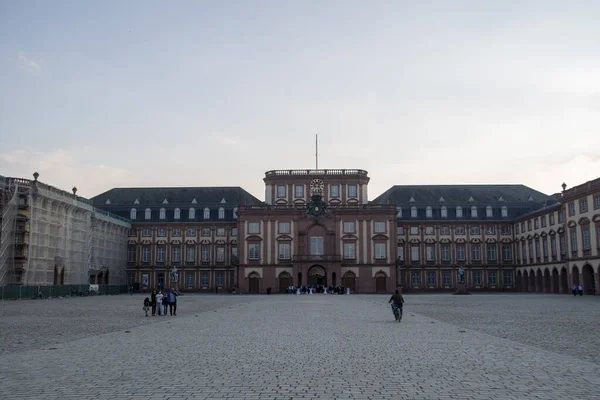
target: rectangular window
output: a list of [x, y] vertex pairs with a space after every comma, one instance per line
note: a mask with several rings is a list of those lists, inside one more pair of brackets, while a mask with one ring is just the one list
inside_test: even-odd
[[201, 232], [201, 236], [204, 237], [210, 237], [211, 235], [211, 229], [209, 228], [202, 228]]
[[295, 185], [295, 197], [298, 198], [303, 198], [304, 196], [304, 189], [303, 185]]
[[542, 216], [541, 218], [540, 216], [541, 226], [543, 228], [545, 228], [547, 226], [546, 217], [547, 216]]
[[335, 198], [339, 197], [339, 186], [337, 185], [331, 185], [330, 188], [330, 197]]
[[346, 233], [354, 233], [355, 231], [355, 223], [353, 222], [344, 222], [343, 225], [343, 232]]
[[165, 248], [163, 247], [158, 247], [157, 250], [157, 262], [160, 263], [164, 263], [165, 261]]
[[471, 244], [471, 253], [472, 251], [471, 257], [473, 261], [481, 261], [481, 245], [479, 244]]
[[220, 271], [216, 273], [215, 279], [215, 283], [217, 287], [223, 287], [225, 284], [225, 273], [222, 271]]
[[496, 232], [495, 227], [496, 226], [491, 225], [486, 227], [486, 234], [489, 235], [495, 235]]
[[524, 263], [527, 263], [527, 247], [525, 242], [521, 242], [521, 250], [522, 258]]
[[456, 251], [457, 261], [465, 261], [466, 254], [465, 249], [465, 245], [459, 244], [460, 245], [456, 245]]
[[248, 225], [248, 233], [251, 234], [259, 234], [260, 232], [260, 223], [256, 222], [249, 222]]
[[502, 247], [503, 255], [503, 259], [504, 261], [508, 261], [512, 259], [511, 252], [511, 245], [509, 244], [503, 244]]
[[[225, 237], [225, 228], [217, 228], [217, 236], [220, 237]], [[232, 229], [234, 229], [233, 227]]]
[[196, 233], [194, 228], [188, 228], [187, 231], [187, 236], [189, 237], [193, 237], [197, 234]]
[[411, 246], [411, 261], [419, 261], [419, 246]]
[[434, 246], [427, 246], [426, 249], [426, 260], [429, 262], [434, 262], [435, 260], [435, 250]]
[[534, 220], [534, 229], [539, 229], [539, 220], [540, 219], [536, 218]]
[[186, 275], [186, 286], [191, 287], [195, 286], [194, 285], [194, 275], [192, 272], [188, 272]]
[[281, 234], [290, 234], [291, 232], [291, 226], [290, 222], [279, 222], [278, 225], [278, 232]]
[[237, 236], [237, 228], [233, 227], [235, 228], [231, 228], [231, 236], [233, 237]]
[[504, 235], [511, 235], [511, 226], [507, 225], [508, 226], [502, 226], [501, 230], [501, 234]]
[[554, 236], [552, 236], [550, 240], [551, 254], [552, 256], [556, 256], [557, 254], [556, 241], [556, 237]]
[[555, 225], [555, 217], [554, 213], [553, 213], [549, 215], [549, 225], [551, 226]]
[[219, 263], [224, 263], [225, 261], [225, 248], [221, 246], [220, 246], [216, 248], [216, 262]]
[[587, 213], [588, 211], [588, 205], [587, 198], [582, 198], [584, 199], [580, 199], [579, 203], [579, 207], [580, 213]]
[[166, 236], [166, 232], [164, 228], [161, 228], [157, 229], [157, 236], [161, 237], [165, 237]]
[[398, 226], [397, 229], [397, 234], [400, 235], [404, 235], [404, 227], [402, 226]]
[[568, 210], [569, 216], [571, 216], [575, 215], [575, 204], [576, 203], [572, 202], [568, 204]]
[[150, 248], [145, 247], [142, 251], [142, 262], [147, 263], [151, 262], [150, 261]]
[[490, 261], [496, 261], [496, 245], [494, 244], [488, 244], [487, 247], [487, 260]]
[[558, 221], [559, 223], [563, 223], [564, 221], [564, 215], [561, 209], [560, 211], [559, 209], [558, 214]]
[[201, 251], [201, 262], [204, 263], [209, 263], [210, 261], [210, 247], [208, 246], [202, 246]]
[[527, 227], [528, 231], [531, 231], [532, 229], [532, 221], [530, 220], [528, 221], [527, 222]]
[[421, 285], [421, 276], [420, 271], [412, 271], [411, 277], [412, 285], [417, 287]]
[[236, 246], [232, 246], [231, 249], [231, 257], [233, 258], [237, 258], [238, 256], [238, 248]]
[[410, 229], [410, 235], [418, 235], [419, 233], [419, 227], [415, 226], [411, 226]]
[[136, 262], [136, 248], [134, 247], [128, 247], [127, 260], [129, 262]]
[[532, 262], [534, 258], [534, 252], [533, 243], [534, 242], [530, 241], [528, 243], [528, 252], [529, 258]]
[[427, 285], [430, 286], [435, 286], [436, 282], [436, 272], [434, 271], [427, 271]]
[[248, 247], [248, 256], [249, 260], [259, 260], [260, 258], [260, 244], [249, 244]]
[[344, 259], [355, 259], [356, 255], [356, 248], [355, 243], [347, 242], [346, 241], [343, 245]]
[[324, 255], [323, 237], [311, 237], [310, 240], [310, 254], [313, 255]]
[[181, 262], [181, 250], [179, 247], [176, 247], [172, 248], [172, 261], [173, 263], [177, 263]]
[[449, 235], [450, 233], [450, 228], [447, 226], [441, 226], [440, 229], [440, 234], [443, 235]]
[[561, 255], [565, 255], [566, 253], [566, 243], [564, 234], [559, 236], [559, 243]]
[[455, 230], [456, 235], [465, 235], [465, 227], [463, 226], [457, 226], [456, 225]]
[[505, 286], [512, 286], [514, 283], [514, 271], [506, 270], [504, 270], [503, 273], [503, 282]]
[[144, 228], [142, 232], [142, 236], [146, 237], [150, 237], [151, 235], [151, 229], [147, 228]]
[[449, 286], [452, 284], [451, 279], [451, 271], [445, 270], [443, 271], [442, 272], [442, 282], [444, 286]]
[[542, 240], [542, 244], [543, 256], [547, 258], [549, 254], [548, 239], [547, 237], [543, 237]]
[[209, 285], [209, 273], [207, 272], [202, 272], [201, 275], [201, 286], [204, 287], [208, 287]]
[[600, 195], [598, 195], [594, 197], [594, 208], [596, 209], [600, 209]]
[[590, 250], [591, 248], [590, 231], [589, 226], [583, 226], [582, 229], [582, 250]]
[[476, 286], [481, 286], [482, 278], [482, 271], [480, 270], [474, 270], [473, 273], [473, 284]]
[[493, 286], [497, 285], [497, 271], [488, 271], [488, 285]]
[[457, 207], [456, 210], [456, 217], [458, 218], [462, 218], [463, 214], [462, 216], [462, 209], [461, 207]]
[[446, 244], [442, 244], [441, 247], [441, 257], [442, 261], [450, 261], [450, 246]]
[[571, 252], [576, 252], [578, 248], [577, 247], [577, 234], [575, 230], [572, 230], [570, 233], [570, 238]]
[[387, 248], [386, 243], [375, 243], [375, 258], [378, 259], [386, 259], [387, 257]]
[[348, 187], [348, 197], [355, 198], [357, 197], [357, 185], [355, 184], [349, 184]]
[[397, 246], [397, 254], [398, 260], [403, 261], [405, 260], [404, 255], [404, 246]]
[[385, 222], [377, 221], [374, 224], [374, 232], [377, 233], [385, 233], [386, 231], [386, 224]]
[[428, 235], [434, 235], [434, 227], [432, 226], [427, 226], [425, 229], [425, 234]]
[[441, 217], [443, 218], [447, 218], [448, 216], [447, 208], [446, 207], [442, 207], [441, 210]]
[[280, 198], [285, 198], [286, 196], [286, 186], [284, 185], [277, 185], [277, 197]]
[[181, 237], [181, 229], [177, 228], [173, 228], [171, 232], [171, 236], [174, 237]]
[[477, 226], [472, 226], [470, 230], [470, 234], [473, 235], [479, 235], [480, 233], [480, 228]]
[[186, 250], [186, 262], [189, 263], [193, 263], [195, 260], [195, 249], [192, 247], [187, 247]]
[[426, 218], [432, 218], [432, 209], [431, 207], [427, 207], [426, 210]]
[[289, 243], [279, 243], [278, 246], [279, 259], [282, 260], [289, 260], [291, 257], [291, 244]]

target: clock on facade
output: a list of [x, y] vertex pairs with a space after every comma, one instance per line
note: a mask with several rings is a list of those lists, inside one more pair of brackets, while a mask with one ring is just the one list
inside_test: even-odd
[[324, 184], [322, 180], [318, 179], [315, 179], [310, 182], [311, 194], [313, 194], [322, 195], [323, 193], [324, 188]]

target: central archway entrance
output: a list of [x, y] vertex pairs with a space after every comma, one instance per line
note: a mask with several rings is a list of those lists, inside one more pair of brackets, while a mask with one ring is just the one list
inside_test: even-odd
[[292, 285], [292, 279], [291, 275], [287, 272], [283, 272], [282, 271], [278, 278], [279, 280], [279, 292], [282, 293], [287, 293], [288, 288]]
[[254, 294], [258, 294], [260, 291], [259, 285], [260, 281], [260, 275], [256, 272], [252, 272], [249, 276], [249, 293]]
[[327, 282], [325, 269], [319, 265], [314, 265], [309, 269], [308, 274], [308, 286], [327, 286]]

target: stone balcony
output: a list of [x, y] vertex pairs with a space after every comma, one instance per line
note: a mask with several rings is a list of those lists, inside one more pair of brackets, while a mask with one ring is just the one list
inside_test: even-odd
[[273, 170], [265, 172], [265, 178], [279, 177], [284, 176], [299, 176], [322, 177], [352, 176], [361, 177], [368, 177], [368, 172], [364, 170], [358, 169], [294, 169], [292, 170]]

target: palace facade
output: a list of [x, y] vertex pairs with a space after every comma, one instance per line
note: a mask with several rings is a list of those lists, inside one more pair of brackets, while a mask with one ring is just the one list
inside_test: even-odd
[[[464, 266], [469, 290], [533, 291], [566, 293], [572, 284], [582, 284], [589, 294], [600, 290], [597, 277], [600, 272], [600, 178], [550, 196], [523, 185], [454, 185], [394, 186], [369, 202], [367, 171], [339, 169], [335, 170], [276, 170], [265, 173], [265, 201], [261, 201], [239, 187], [115, 188], [92, 198], [94, 206], [128, 219], [132, 225], [127, 241], [127, 281], [145, 290], [157, 287], [177, 286], [181, 290], [208, 291], [237, 289], [244, 293], [280, 292], [291, 285], [340, 285], [362, 293], [388, 293], [398, 288], [408, 291], [457, 290], [457, 267]], [[177, 282], [171, 282], [173, 266], [178, 269]]]

